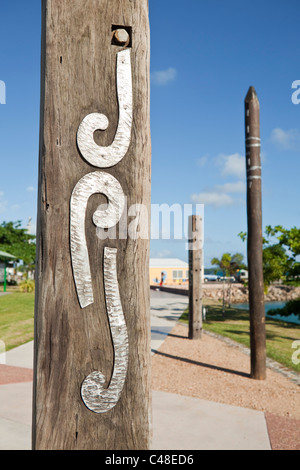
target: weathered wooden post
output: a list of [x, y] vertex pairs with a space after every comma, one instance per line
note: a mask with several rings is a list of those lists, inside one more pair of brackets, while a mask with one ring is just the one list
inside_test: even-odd
[[263, 244], [262, 233], [262, 199], [261, 190], [260, 123], [260, 109], [259, 102], [254, 88], [250, 87], [245, 99], [245, 115], [246, 149], [247, 191], [248, 242], [247, 240], [249, 283], [250, 336], [251, 342], [251, 377], [258, 380], [264, 380], [266, 377], [266, 344], [265, 321], [264, 294], [263, 266], [262, 249]]
[[197, 215], [189, 216], [189, 293], [189, 339], [200, 339], [202, 335], [202, 328], [203, 324], [202, 317], [202, 262], [203, 232], [202, 218]]
[[117, 227], [126, 207], [139, 204], [147, 208], [150, 217], [150, 177], [151, 155], [149, 105], [149, 23], [148, 0], [43, 0], [42, 80], [38, 228], [38, 248], [36, 282], [34, 396], [33, 405], [33, 449], [58, 450], [126, 450], [149, 449], [151, 440], [150, 329], [149, 240], [124, 235], [105, 239], [103, 232]]
[[3, 289], [4, 293], [6, 293], [7, 287], [7, 263], [5, 260], [4, 269], [4, 285]]

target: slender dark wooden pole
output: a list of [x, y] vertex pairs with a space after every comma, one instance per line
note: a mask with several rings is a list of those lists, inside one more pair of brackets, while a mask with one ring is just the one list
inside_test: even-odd
[[203, 228], [201, 216], [194, 215], [189, 217], [189, 237], [190, 241], [189, 260], [189, 339], [200, 339], [202, 335], [202, 327], [203, 325], [202, 316], [202, 258]]
[[246, 149], [247, 189], [247, 208], [248, 230], [248, 239], [247, 243], [249, 278], [249, 298], [250, 320], [251, 356], [251, 377], [258, 380], [264, 380], [266, 377], [266, 344], [265, 321], [264, 292], [263, 267], [262, 248], [263, 244], [262, 233], [262, 217], [261, 162], [260, 151], [261, 147], [260, 140], [260, 107], [258, 98], [254, 88], [250, 87], [245, 99], [245, 115]]
[[[100, 238], [98, 229], [120, 228], [119, 219], [127, 197], [128, 209], [135, 204], [146, 206], [150, 219], [150, 202], [151, 160], [149, 87], [150, 78], [148, 0], [43, 0], [42, 82], [39, 179], [38, 244], [36, 279], [34, 393], [33, 408], [33, 450], [142, 450], [151, 447], [151, 374], [149, 264], [149, 241], [138, 237]], [[101, 204], [108, 208], [99, 210]]]

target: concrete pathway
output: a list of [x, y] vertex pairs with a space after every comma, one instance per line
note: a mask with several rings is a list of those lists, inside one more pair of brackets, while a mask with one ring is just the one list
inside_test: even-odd
[[271, 450], [264, 413], [232, 406], [201, 400], [196, 398], [183, 396], [163, 392], [153, 391], [153, 416], [154, 426], [153, 449], [160, 450], [257, 450]]
[[176, 324], [188, 305], [188, 297], [180, 295], [167, 293], [156, 290], [151, 290], [151, 349], [153, 354], [157, 351], [167, 336]]
[[[153, 450], [271, 450], [264, 413], [255, 411], [162, 392], [153, 391]], [[0, 385], [0, 450], [31, 450], [32, 382]], [[180, 295], [166, 293], [158, 291], [151, 291], [151, 342], [152, 354], [156, 351], [174, 326], [188, 304], [188, 298]], [[6, 353], [6, 365], [11, 366], [32, 369], [33, 359], [33, 342]]]
[[0, 385], [0, 450], [31, 450], [31, 431], [32, 409], [32, 382], [23, 383], [4, 385]]

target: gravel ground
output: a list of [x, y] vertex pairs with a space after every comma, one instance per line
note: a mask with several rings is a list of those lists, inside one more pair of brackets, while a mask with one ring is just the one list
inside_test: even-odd
[[300, 450], [300, 389], [299, 385], [275, 370], [268, 369], [266, 381], [257, 381], [250, 378], [250, 358], [239, 347], [234, 347], [219, 339], [206, 334], [198, 341], [192, 341], [187, 338], [188, 328], [184, 325], [178, 323], [164, 342], [157, 353], [152, 357], [152, 378], [154, 390], [159, 390], [252, 409], [264, 412], [266, 417], [272, 448], [278, 450]]

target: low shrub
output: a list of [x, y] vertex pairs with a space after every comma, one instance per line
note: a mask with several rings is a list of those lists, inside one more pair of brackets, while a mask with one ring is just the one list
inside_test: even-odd
[[34, 292], [35, 288], [35, 281], [31, 280], [25, 280], [20, 283], [19, 288], [22, 293], [30, 293]]

